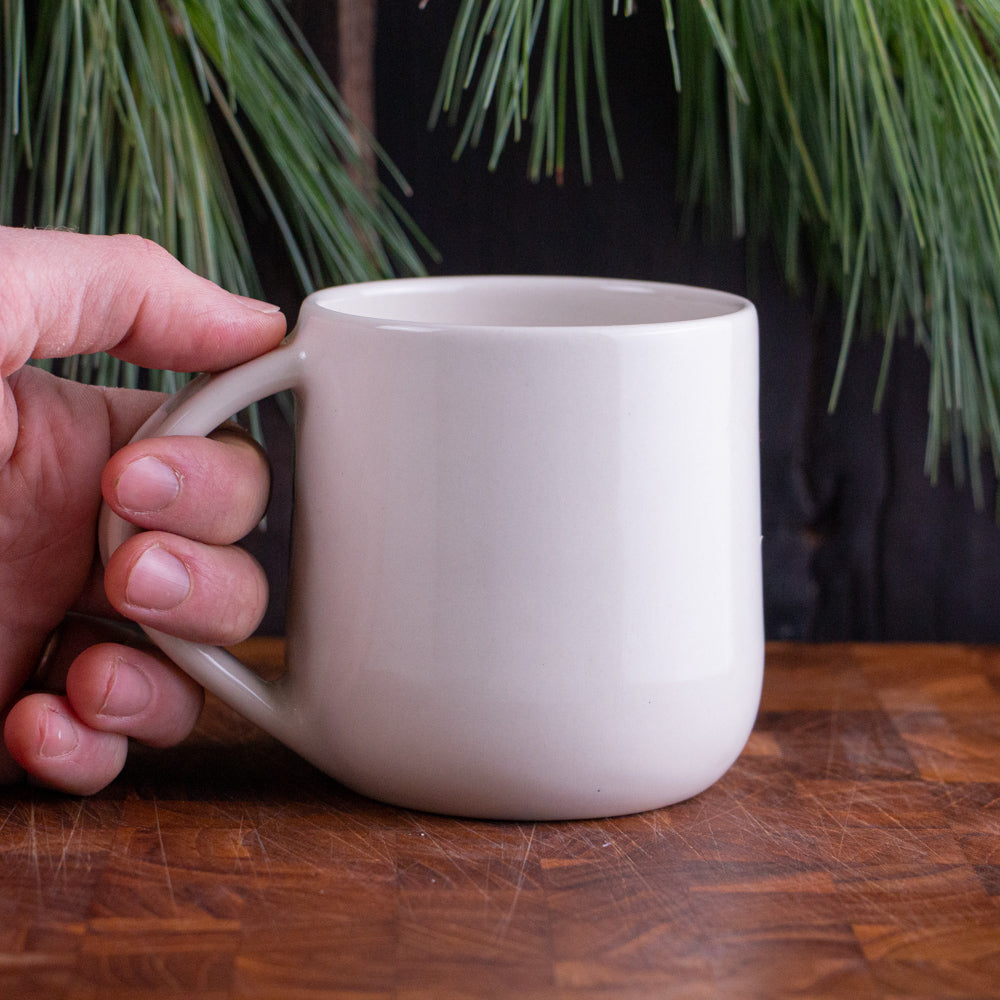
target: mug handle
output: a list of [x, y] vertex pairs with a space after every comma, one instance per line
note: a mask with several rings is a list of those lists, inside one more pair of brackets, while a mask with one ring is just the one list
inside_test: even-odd
[[[266, 397], [302, 384], [305, 354], [288, 339], [283, 345], [264, 355], [219, 374], [198, 376], [165, 402], [147, 420], [131, 440], [163, 436], [209, 434], [233, 414]], [[265, 681], [223, 648], [180, 639], [149, 627], [142, 627], [151, 640], [192, 678], [246, 718], [280, 740], [295, 731], [295, 711], [282, 680]], [[98, 539], [102, 560], [106, 564], [113, 551], [141, 530], [118, 516], [104, 502], [99, 516]]]

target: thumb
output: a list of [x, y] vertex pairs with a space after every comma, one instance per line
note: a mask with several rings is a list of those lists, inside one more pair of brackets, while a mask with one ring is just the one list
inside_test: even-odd
[[162, 248], [138, 236], [89, 236], [72, 233], [0, 227], [0, 313], [5, 319], [0, 331], [0, 373], [4, 378], [23, 365], [28, 358], [61, 357], [104, 350], [125, 361], [148, 367], [182, 371], [219, 370], [264, 352], [280, 342], [286, 323], [277, 308], [232, 294], [188, 270]]

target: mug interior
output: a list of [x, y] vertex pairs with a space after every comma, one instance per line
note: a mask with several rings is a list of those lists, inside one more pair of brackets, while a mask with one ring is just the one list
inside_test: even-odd
[[314, 297], [320, 308], [381, 321], [440, 326], [528, 328], [563, 327], [623, 327], [708, 320], [736, 313], [751, 306], [746, 300], [732, 294], [690, 286], [651, 282], [592, 278], [499, 276], [495, 277], [398, 279], [341, 286], [320, 292]]

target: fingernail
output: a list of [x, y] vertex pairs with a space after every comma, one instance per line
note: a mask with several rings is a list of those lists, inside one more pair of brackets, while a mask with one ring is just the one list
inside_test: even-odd
[[174, 469], [155, 457], [148, 456], [136, 460], [126, 467], [118, 479], [116, 485], [116, 495], [119, 503], [126, 509], [130, 511], [145, 513], [161, 511], [176, 499], [180, 491], [180, 478]]
[[163, 611], [173, 609], [183, 601], [190, 591], [190, 578], [184, 564], [169, 552], [159, 547], [152, 547], [144, 552], [132, 567], [126, 588], [126, 599], [130, 605], [150, 610]]
[[40, 724], [41, 741], [39, 749], [39, 755], [46, 758], [54, 758], [64, 756], [75, 750], [79, 743], [79, 738], [76, 728], [73, 723], [65, 714], [49, 708], [43, 715]]
[[131, 717], [142, 711], [149, 705], [152, 695], [152, 689], [146, 675], [124, 659], [117, 659], [113, 664], [108, 682], [104, 701], [98, 712], [99, 715], [121, 718]]
[[238, 295], [234, 295], [235, 298], [248, 308], [256, 312], [267, 314], [273, 314], [281, 311], [279, 306], [246, 296]]

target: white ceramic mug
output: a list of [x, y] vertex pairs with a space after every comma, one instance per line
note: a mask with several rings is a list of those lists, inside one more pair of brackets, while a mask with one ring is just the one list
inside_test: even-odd
[[[745, 745], [758, 709], [763, 661], [759, 485], [757, 318], [752, 304], [731, 294], [658, 283], [559, 277], [405, 278], [338, 287], [308, 297], [295, 330], [278, 350], [223, 374], [196, 381], [153, 416], [138, 436], [205, 433], [254, 400], [290, 388], [297, 400], [292, 570], [285, 676], [265, 682], [227, 652], [149, 631], [155, 643], [205, 687], [346, 786], [383, 801], [430, 811], [485, 818], [564, 819], [631, 813], [673, 803], [703, 791], [727, 770]], [[105, 509], [101, 533], [105, 557], [134, 530]]]

